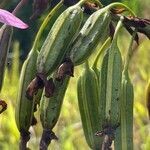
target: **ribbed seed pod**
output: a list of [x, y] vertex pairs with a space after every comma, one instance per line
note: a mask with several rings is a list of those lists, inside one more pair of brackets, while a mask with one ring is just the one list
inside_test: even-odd
[[[36, 50], [37, 44], [38, 41], [40, 37], [42, 32], [47, 24], [48, 23], [52, 24], [52, 21], [54, 24], [54, 18], [57, 19], [54, 17], [58, 15], [57, 10], [58, 10], [62, 7], [62, 3], [59, 3], [48, 15], [44, 21], [41, 27], [41, 29], [37, 35], [36, 40], [34, 44], [35, 44], [32, 49], [24, 63], [22, 68], [20, 80], [18, 96], [17, 98], [19, 103], [16, 107], [16, 121], [18, 125], [19, 130], [21, 129], [19, 124], [21, 123], [22, 122], [18, 120], [19, 114], [21, 119], [23, 118], [27, 118], [25, 114], [27, 113], [29, 113], [29, 111], [26, 111], [25, 106], [30, 110], [31, 110], [32, 104], [34, 102], [29, 101], [26, 96], [26, 91], [27, 87], [34, 77], [35, 77], [36, 73], [36, 64], [37, 56], [38, 54]], [[21, 117], [21, 114], [20, 109], [25, 111], [25, 113], [23, 111], [22, 114], [25, 117]], [[27, 129], [29, 125], [21, 125], [21, 126], [25, 126], [25, 129]], [[27, 114], [27, 116], [32, 116], [28, 114]], [[30, 119], [27, 121], [30, 122]], [[36, 96], [35, 99], [37, 98]], [[19, 108], [22, 107], [24, 108]], [[32, 113], [31, 111], [30, 114]], [[17, 122], [21, 122], [19, 123]], [[27, 104], [24, 104], [25, 103]]]
[[114, 146], [116, 150], [121, 150], [119, 149], [126, 150], [133, 150], [133, 113], [134, 93], [133, 86], [130, 80], [129, 75], [127, 70], [125, 71], [123, 71], [122, 79], [121, 92], [121, 106], [120, 104], [121, 110], [120, 108], [121, 117], [120, 115], [121, 121], [121, 126], [117, 129], [116, 133], [116, 137]]
[[108, 63], [107, 80], [106, 100], [106, 121], [107, 119], [109, 123], [109, 118], [112, 126], [113, 126], [117, 125], [120, 121], [120, 93], [121, 85], [122, 67], [122, 61], [121, 54], [118, 48], [117, 43], [114, 43], [112, 47], [109, 50]]
[[136, 31], [135, 30], [132, 36], [131, 42], [130, 42], [128, 50], [126, 55], [124, 67], [122, 74], [122, 78], [121, 93], [121, 107], [120, 111], [121, 115], [120, 114], [121, 120], [121, 127], [117, 129], [117, 131], [115, 143], [114, 145], [116, 150], [121, 150], [119, 149], [126, 150], [133, 150], [133, 109], [134, 97], [134, 93], [133, 86], [130, 79], [128, 69], [129, 71], [129, 64], [132, 54], [132, 46], [136, 35]]
[[73, 43], [72, 49], [71, 49], [70, 53], [70, 57], [72, 61], [75, 65], [79, 65], [83, 63], [93, 52], [93, 51], [99, 43], [105, 41], [106, 39], [109, 35], [109, 26], [111, 19], [110, 12], [105, 10], [106, 9], [101, 9], [92, 14], [87, 20], [79, 33], [79, 34]]
[[[124, 72], [123, 73], [122, 79], [121, 96], [121, 137], [122, 141], [121, 142], [122, 146], [121, 149], [124, 150], [133, 150], [133, 105], [134, 95], [133, 86], [130, 80], [129, 75], [127, 71], [126, 71]], [[118, 145], [119, 147], [119, 144]], [[117, 147], [116, 148], [117, 150]]]
[[[114, 50], [114, 48], [110, 47], [106, 52], [103, 58], [102, 62], [101, 69], [99, 77], [100, 101], [99, 100], [100, 106], [100, 111], [101, 109], [100, 117], [102, 118], [103, 122], [103, 126], [109, 124], [112, 126], [116, 126], [120, 121], [120, 96], [121, 80], [122, 64], [121, 55], [119, 50], [116, 46]], [[112, 57], [110, 53], [112, 53], [110, 52], [114, 51], [115, 55]], [[108, 60], [113, 59], [113, 62]]]
[[102, 130], [101, 118], [99, 116], [99, 112], [100, 110], [98, 101], [99, 102], [98, 84], [97, 77], [95, 73], [92, 69], [90, 69], [88, 64], [86, 62], [86, 66], [84, 72], [80, 77], [78, 81], [77, 89], [78, 101], [79, 107], [82, 123], [83, 128], [85, 137], [88, 144], [90, 148], [96, 150], [100, 149], [102, 143], [102, 139], [98, 138], [100, 137], [95, 136], [95, 133], [100, 130]]
[[116, 30], [114, 39], [113, 40], [111, 46], [107, 50], [102, 61], [100, 76], [99, 85], [100, 83], [100, 105], [101, 107], [105, 107], [106, 110], [102, 112], [100, 116], [104, 118], [103, 120], [105, 120], [103, 124], [103, 126], [108, 125], [114, 127], [118, 124], [120, 123], [120, 91], [121, 85], [122, 67], [122, 61], [121, 54], [117, 45], [117, 37], [118, 29], [121, 23], [119, 23]]
[[37, 63], [37, 70], [38, 74], [43, 74], [50, 75], [60, 64], [62, 62], [67, 51], [68, 46], [69, 46], [73, 39], [76, 35], [77, 34], [81, 24], [83, 16], [83, 12], [80, 5], [80, 1], [79, 3], [75, 5], [70, 7], [61, 14], [58, 18], [54, 24], [47, 37], [42, 47], [38, 56]]
[[0, 90], [1, 90], [3, 82], [4, 75], [6, 62], [7, 60], [7, 54], [9, 50], [10, 46], [10, 44], [13, 32], [13, 27], [5, 25], [3, 25], [0, 30], [0, 73], [1, 71], [0, 76]]
[[108, 66], [108, 62], [109, 52], [108, 54], [109, 49], [108, 48], [105, 52], [104, 57], [103, 55], [102, 63], [100, 67], [101, 71], [100, 69], [99, 78], [99, 92], [100, 96], [99, 98], [100, 114], [100, 118], [102, 118], [102, 125], [105, 125], [106, 123], [105, 112], [106, 114], [106, 97], [107, 81], [107, 76]]
[[52, 139], [57, 139], [57, 138], [53, 132], [54, 131], [52, 131], [57, 122], [59, 118], [60, 113], [63, 102], [64, 97], [67, 89], [70, 77], [66, 77], [62, 82], [56, 81], [58, 80], [54, 80], [55, 87], [55, 91], [52, 97], [48, 98], [45, 95], [43, 91], [43, 93], [40, 106], [40, 119], [42, 124], [43, 130], [43, 131], [40, 143], [40, 150], [46, 150]]
[[[29, 131], [28, 133], [29, 128], [31, 125], [33, 116], [34, 108], [36, 107], [35, 104], [39, 99], [40, 95], [34, 96], [36, 97], [31, 100], [29, 100], [26, 94], [26, 90], [29, 84], [33, 79], [36, 75], [36, 63], [38, 54], [37, 50], [38, 44], [38, 42], [44, 29], [49, 21], [51, 24], [51, 18], [56, 15], [55, 14], [60, 7], [61, 6], [61, 2], [55, 9], [50, 12], [44, 21], [36, 37], [35, 42], [27, 58], [24, 63], [21, 71], [21, 75], [20, 77], [18, 93], [17, 98], [17, 102], [15, 116], [17, 126], [19, 131], [20, 131], [21, 139], [20, 149], [25, 148], [26, 146], [26, 144], [29, 139]], [[26, 141], [26, 142], [24, 141], [25, 139]], [[26, 139], [27, 137], [27, 141]]]
[[16, 113], [16, 122], [18, 129], [20, 132], [24, 131], [28, 131], [29, 128], [31, 124], [32, 117], [33, 111], [33, 107], [34, 101], [29, 100], [26, 96], [26, 90], [30, 82], [34, 77], [36, 74], [36, 65], [35, 63], [37, 59], [37, 51], [35, 51], [32, 49], [28, 57], [25, 61], [22, 68], [19, 84], [18, 94], [17, 98]]
[[55, 86], [55, 91], [53, 96], [49, 98], [45, 97], [44, 92], [41, 99], [40, 110], [40, 117], [42, 125], [44, 129], [52, 130], [56, 123], [58, 119], [60, 112], [64, 96], [65, 96], [65, 94], [69, 81], [70, 77], [66, 77], [64, 81], [63, 82], [63, 83], [54, 80], [55, 85], [56, 87]]
[[126, 150], [133, 150], [133, 103], [134, 95], [133, 86], [131, 82], [129, 77], [128, 72], [125, 71], [122, 76], [121, 94], [121, 110], [121, 117], [120, 115], [121, 121], [121, 126], [117, 129], [116, 133], [115, 144], [114, 143], [115, 150], [121, 150], [119, 149]]
[[131, 43], [130, 41], [129, 49], [128, 49], [125, 61], [124, 68], [122, 75], [121, 93], [121, 110], [120, 108], [121, 114], [121, 126], [122, 127], [118, 128], [116, 136], [115, 145], [114, 145], [116, 150], [121, 150], [119, 149], [126, 150], [133, 150], [133, 109], [134, 97], [134, 93], [133, 86], [130, 79], [128, 71], [130, 59], [131, 59], [132, 49], [133, 42], [136, 34], [136, 32], [134, 32], [132, 36]]

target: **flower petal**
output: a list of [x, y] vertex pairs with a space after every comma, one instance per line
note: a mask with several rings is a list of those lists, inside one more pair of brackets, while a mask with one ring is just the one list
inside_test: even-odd
[[9, 25], [19, 28], [24, 29], [28, 28], [28, 25], [26, 24], [18, 18], [11, 13], [5, 10], [1, 9], [0, 10], [0, 22], [4, 23], [8, 25]]

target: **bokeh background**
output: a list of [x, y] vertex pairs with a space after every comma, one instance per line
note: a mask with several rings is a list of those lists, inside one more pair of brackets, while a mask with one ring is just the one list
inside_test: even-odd
[[[16, 93], [17, 95], [19, 77], [22, 64], [31, 48], [32, 43], [33, 45], [34, 38], [43, 19], [47, 12], [47, 10], [38, 20], [34, 21], [28, 20], [32, 12], [32, 4], [28, 5], [29, 6], [24, 7], [18, 16], [23, 20], [28, 23], [30, 27], [28, 30], [24, 30], [14, 29], [13, 42], [11, 43], [11, 47], [10, 51], [8, 55], [8, 61], [6, 70], [5, 75], [4, 85], [2, 90], [0, 94], [0, 98], [6, 101], [8, 105], [8, 109], [4, 113], [0, 115], [0, 150], [17, 150], [19, 141], [19, 133], [16, 126], [15, 121]], [[140, 34], [140, 44], [137, 48], [136, 44], [134, 47], [134, 54], [130, 66], [130, 71], [132, 82], [134, 86], [134, 91], [135, 95], [134, 102], [134, 142], [135, 150], [150, 150], [150, 123], [147, 112], [146, 106], [145, 95], [145, 91], [147, 83], [150, 78], [150, 42], [147, 38]], [[87, 150], [89, 149], [86, 143], [83, 132], [80, 117], [77, 100], [76, 93], [76, 86], [77, 80], [79, 76], [82, 72], [82, 66], [80, 66], [75, 69], [75, 77], [71, 79], [64, 101], [59, 120], [54, 130], [59, 139], [58, 141], [52, 141], [50, 150]], [[135, 11], [134, 12], [140, 17], [146, 18], [150, 19], [150, 0], [128, 0], [124, 1], [122, 1]], [[38, 119], [38, 124], [30, 129], [31, 134], [31, 138], [29, 143], [29, 147], [34, 150], [38, 149], [39, 140], [42, 132], [42, 128], [39, 119], [39, 112], [35, 112]], [[131, 37], [126, 31], [123, 31], [119, 38], [119, 46], [123, 55], [123, 56], [128, 47], [129, 41]], [[16, 4], [17, 4], [18, 0], [0, 0], [0, 8], [3, 8], [12, 11]], [[102, 3], [105, 4], [112, 2], [114, 0], [102, 0]], [[44, 34], [43, 37], [44, 38], [46, 34]], [[94, 58], [94, 54], [92, 57]]]

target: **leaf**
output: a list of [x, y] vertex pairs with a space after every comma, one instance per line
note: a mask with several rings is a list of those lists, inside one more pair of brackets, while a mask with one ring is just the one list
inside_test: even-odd
[[13, 26], [21, 29], [25, 29], [28, 28], [28, 25], [26, 24], [18, 18], [11, 13], [5, 10], [1, 9], [0, 10], [0, 22], [4, 23], [5, 24]]

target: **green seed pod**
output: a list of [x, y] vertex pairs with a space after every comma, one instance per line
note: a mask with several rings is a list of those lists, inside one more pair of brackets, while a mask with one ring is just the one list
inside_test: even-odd
[[[38, 53], [36, 50], [37, 46], [38, 46], [37, 44], [41, 35], [41, 34], [45, 27], [48, 23], [52, 24], [52, 21], [54, 24], [54, 19], [57, 13], [58, 16], [57, 10], [58, 10], [62, 7], [62, 3], [59, 3], [48, 15], [45, 19], [36, 37], [35, 42], [32, 49], [24, 63], [22, 68], [20, 80], [19, 87], [18, 97], [17, 98], [18, 104], [16, 107], [16, 122], [19, 130], [23, 129], [28, 130], [30, 126], [31, 119], [30, 119], [32, 112], [33, 106], [32, 106], [34, 102], [33, 101], [29, 101], [26, 96], [26, 90], [29, 84], [35, 76], [36, 74], [36, 62]], [[37, 94], [39, 96], [35, 96], [36, 101], [38, 101], [37, 98], [38, 100], [40, 96]], [[27, 111], [26, 112], [26, 107], [29, 110]], [[28, 121], [24, 120], [27, 119]], [[25, 121], [22, 121], [23, 120]], [[27, 123], [24, 123], [25, 122]], [[26, 125], [27, 124], [29, 125]]]
[[19, 131], [28, 131], [29, 127], [30, 127], [32, 118], [33, 110], [33, 105], [34, 101], [30, 101], [26, 96], [26, 90], [29, 84], [36, 74], [36, 66], [35, 61], [36, 63], [37, 55], [38, 55], [36, 51], [31, 50], [31, 51], [28, 57], [25, 61], [22, 68], [19, 84], [18, 94], [17, 98], [16, 113], [16, 123]]
[[98, 138], [100, 137], [95, 136], [95, 133], [100, 130], [102, 130], [101, 122], [101, 118], [99, 116], [99, 110], [100, 110], [98, 102], [99, 100], [98, 85], [96, 73], [91, 69], [89, 67], [87, 63], [84, 72], [80, 77], [78, 81], [77, 89], [78, 101], [79, 107], [82, 123], [83, 128], [85, 137], [88, 144], [90, 148], [96, 150], [100, 148], [102, 143], [102, 139]]
[[36, 67], [35, 63], [37, 58], [37, 52], [32, 49], [28, 57], [25, 61], [22, 68], [21, 73], [19, 84], [18, 94], [17, 95], [17, 102], [15, 112], [15, 118], [17, 127], [20, 133], [20, 148], [18, 149], [22, 149], [24, 146], [26, 149], [26, 145], [29, 139], [30, 139], [30, 135], [29, 131], [28, 131], [32, 123], [33, 116], [34, 110], [34, 100], [29, 100], [26, 96], [26, 90], [30, 82], [34, 77], [36, 73]]
[[[104, 122], [103, 123], [104, 126], [108, 124], [111, 124], [111, 126], [116, 126], [120, 121], [120, 99], [121, 78], [122, 66], [122, 61], [120, 52], [118, 48], [119, 47], [112, 48], [111, 46], [106, 52], [102, 61], [101, 69], [99, 77], [100, 95], [100, 103], [101, 111], [100, 116]], [[113, 50], [115, 54], [113, 55], [111, 55], [111, 53]], [[113, 61], [111, 60], [112, 58], [113, 60]]]
[[124, 72], [126, 73], [123, 73], [122, 81], [121, 96], [121, 137], [122, 139], [121, 143], [122, 145], [122, 149], [127, 150], [133, 150], [133, 111], [134, 95], [133, 86], [131, 82], [129, 77], [128, 72]]
[[121, 85], [122, 67], [122, 61], [121, 54], [116, 44], [117, 44], [116, 42], [110, 49], [108, 60], [108, 65], [107, 78], [107, 82], [106, 99], [106, 120], [110, 121], [108, 120], [110, 119], [111, 124], [115, 126], [116, 125], [120, 122], [120, 91]]
[[42, 138], [41, 136], [40, 145], [40, 149], [47, 149], [52, 139], [57, 139], [56, 135], [52, 131], [57, 122], [59, 118], [61, 109], [62, 107], [63, 101], [65, 94], [65, 93], [67, 89], [70, 77], [66, 77], [62, 82], [60, 82], [55, 79], [54, 82], [55, 86], [55, 90], [53, 96], [49, 98], [46, 97], [44, 91], [43, 93], [40, 106], [40, 118], [43, 129]]
[[93, 51], [99, 43], [105, 41], [109, 34], [108, 32], [109, 30], [109, 26], [111, 19], [110, 12], [105, 10], [106, 9], [102, 9], [100, 10], [99, 10], [94, 13], [89, 17], [79, 33], [79, 34], [73, 43], [73, 46], [70, 52], [70, 57], [72, 61], [75, 65], [79, 65], [83, 63], [84, 61], [88, 59], [88, 58], [93, 52]]
[[128, 71], [130, 59], [131, 59], [132, 49], [133, 42], [136, 34], [136, 32], [131, 36], [133, 36], [130, 43], [129, 48], [127, 52], [126, 58], [125, 61], [124, 69], [122, 75], [121, 93], [121, 99], [120, 97], [121, 106], [120, 112], [121, 110], [121, 117], [120, 115], [121, 121], [121, 126], [122, 127], [118, 128], [116, 136], [115, 145], [114, 145], [116, 150], [121, 150], [119, 149], [126, 150], [133, 150], [133, 109], [134, 97], [134, 93], [133, 86], [130, 79]]
[[58, 18], [54, 24], [47, 37], [42, 47], [38, 56], [37, 63], [37, 71], [39, 74], [43, 74], [50, 75], [60, 64], [63, 60], [66, 53], [67, 53], [67, 49], [70, 44], [75, 36], [77, 34], [81, 24], [83, 16], [83, 12], [80, 5], [80, 1], [79, 4], [77, 4], [73, 6], [70, 7], [61, 14]]
[[121, 54], [117, 45], [117, 39], [118, 29], [120, 28], [121, 22], [118, 23], [114, 38], [110, 47], [106, 52], [102, 61], [100, 76], [99, 80], [100, 88], [100, 106], [105, 108], [106, 110], [101, 113], [101, 117], [102, 117], [104, 122], [103, 125], [103, 126], [108, 125], [115, 127], [120, 123], [120, 90], [121, 86], [122, 68], [122, 61]]
[[70, 77], [66, 77], [63, 82], [64, 83], [62, 83], [58, 81], [54, 80], [55, 86], [55, 91], [52, 97], [49, 98], [45, 97], [44, 91], [41, 99], [40, 110], [40, 117], [43, 128], [48, 130], [52, 130], [58, 120], [61, 108], [65, 94], [66, 90], [67, 89]]
[[51, 19], [55, 14], [60, 7], [61, 4], [60, 4], [52, 10], [45, 19], [42, 25], [41, 26], [39, 31], [35, 39], [34, 45], [29, 54], [23, 65], [21, 72], [21, 76], [20, 77], [18, 93], [17, 98], [17, 102], [15, 116], [17, 127], [20, 132], [21, 135], [21, 146], [23, 146], [22, 143], [25, 143], [22, 141], [26, 139], [26, 134], [30, 134], [28, 132], [30, 126], [31, 126], [33, 115], [34, 110], [35, 106], [35, 103], [39, 103], [37, 101], [39, 100], [40, 94], [39, 92], [33, 99], [34, 100], [29, 100], [26, 94], [27, 87], [36, 75], [36, 63], [38, 54], [37, 49], [39, 40], [44, 29], [49, 21], [51, 24]]
[[124, 72], [122, 77], [121, 94], [121, 113], [121, 117], [120, 115], [121, 121], [121, 127], [118, 128], [116, 132], [116, 136], [115, 143], [114, 145], [116, 150], [121, 150], [119, 149], [126, 150], [133, 150], [133, 103], [134, 95], [133, 86], [131, 82], [129, 77], [128, 72]]
[[13, 27], [5, 25], [3, 25], [0, 30], [0, 73], [1, 71], [0, 76], [0, 90], [1, 90], [3, 82], [4, 75], [6, 62], [7, 60], [7, 54], [9, 50], [12, 36], [13, 32]]
[[106, 96], [107, 82], [107, 78], [108, 64], [109, 50], [108, 48], [105, 52], [104, 57], [103, 55], [102, 63], [100, 67], [100, 71], [98, 77], [99, 75], [99, 92], [100, 96], [99, 98], [100, 114], [100, 118], [102, 118], [102, 125], [105, 125], [106, 123], [105, 112], [106, 114]]

